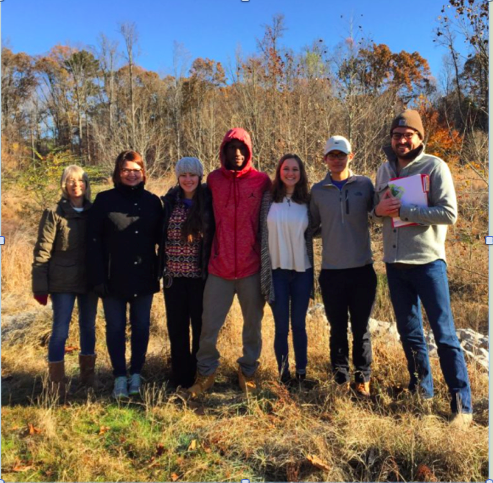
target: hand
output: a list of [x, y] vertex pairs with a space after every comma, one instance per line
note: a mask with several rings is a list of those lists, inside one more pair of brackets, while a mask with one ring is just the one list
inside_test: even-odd
[[95, 294], [102, 298], [106, 297], [109, 293], [107, 286], [105, 283], [103, 283], [95, 286], [94, 286], [93, 290]]
[[401, 205], [401, 201], [397, 198], [392, 195], [389, 188], [384, 194], [377, 206], [375, 208], [375, 214], [380, 217], [384, 216], [395, 217], [399, 217], [399, 212]]
[[48, 298], [48, 294], [34, 294], [34, 297], [37, 302], [42, 305], [45, 306], [47, 305]]

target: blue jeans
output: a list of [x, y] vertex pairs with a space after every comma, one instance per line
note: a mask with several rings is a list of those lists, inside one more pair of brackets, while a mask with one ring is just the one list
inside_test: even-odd
[[297, 374], [306, 374], [307, 353], [306, 315], [313, 283], [313, 268], [309, 268], [304, 272], [298, 272], [294, 270], [276, 269], [272, 271], [272, 277], [275, 301], [271, 304], [275, 325], [274, 348], [280, 375], [289, 373], [288, 348], [289, 321], [291, 316], [291, 324]]
[[68, 293], [55, 293], [51, 294], [53, 313], [53, 322], [51, 335], [48, 348], [48, 362], [58, 362], [64, 360], [65, 344], [68, 337], [70, 323], [76, 298], [77, 300], [79, 315], [80, 345], [82, 355], [90, 355], [94, 354], [95, 344], [95, 323], [97, 308], [98, 298], [93, 292], [84, 294]]
[[130, 374], [140, 374], [145, 361], [149, 338], [150, 322], [150, 316], [153, 294], [127, 299], [123, 297], [108, 296], [102, 299], [105, 314], [106, 324], [106, 341], [113, 369], [114, 377], [126, 376], [126, 359], [125, 355], [126, 349], [126, 321], [127, 303], [130, 307], [131, 343], [131, 357]]
[[433, 397], [433, 383], [427, 347], [424, 337], [420, 300], [423, 304], [436, 342], [441, 368], [451, 396], [451, 410], [455, 412], [472, 413], [471, 391], [464, 356], [456, 333], [451, 309], [446, 264], [442, 259], [430, 263], [411, 267], [396, 267], [391, 264], [386, 264], [389, 288], [397, 322], [397, 326], [407, 360], [410, 377], [409, 390], [416, 391], [418, 383], [424, 397]]

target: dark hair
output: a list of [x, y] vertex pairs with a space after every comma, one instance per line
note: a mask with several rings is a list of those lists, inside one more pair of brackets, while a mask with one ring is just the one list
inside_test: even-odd
[[298, 204], [308, 203], [310, 199], [308, 188], [308, 179], [304, 165], [300, 157], [295, 154], [288, 153], [281, 157], [276, 167], [275, 178], [271, 189], [273, 202], [279, 203], [282, 202], [286, 194], [286, 189], [284, 184], [280, 178], [280, 174], [283, 163], [288, 159], [294, 159], [297, 161], [300, 172], [300, 178], [295, 187], [295, 189], [291, 199]]
[[137, 152], [132, 150], [125, 150], [119, 154], [116, 160], [115, 166], [112, 177], [114, 185], [121, 185], [121, 171], [126, 161], [133, 162], [137, 164], [142, 168], [143, 182], [145, 183], [146, 179], [146, 175], [144, 162], [141, 155]]
[[[205, 231], [204, 220], [204, 211], [206, 202], [205, 197], [205, 191], [202, 185], [200, 176], [199, 178], [199, 182], [192, 199], [193, 201], [186, 218], [182, 225], [181, 232], [182, 240], [190, 242], [203, 236]], [[182, 200], [184, 197], [183, 189], [179, 185], [179, 195]]]

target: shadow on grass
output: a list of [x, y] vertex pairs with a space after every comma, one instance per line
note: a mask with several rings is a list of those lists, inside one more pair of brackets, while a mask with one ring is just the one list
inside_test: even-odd
[[[294, 384], [288, 387], [271, 378], [267, 371], [259, 371], [260, 389], [257, 394], [247, 397], [242, 393], [238, 385], [237, 374], [233, 367], [226, 366], [220, 369], [213, 388], [188, 407], [198, 406], [202, 412], [212, 416], [221, 417], [227, 414], [246, 414], [253, 410], [250, 402], [255, 401], [255, 409], [269, 415], [278, 403], [299, 406], [308, 405], [315, 414], [328, 415], [342, 397], [347, 403], [364, 407], [377, 414], [398, 419], [408, 414], [419, 415], [434, 415], [447, 420], [450, 412], [447, 394], [439, 394], [432, 400], [424, 400], [415, 394], [411, 394], [405, 389], [388, 385], [377, 377], [373, 378], [372, 396], [365, 400], [358, 399], [350, 392], [342, 395], [335, 384], [329, 380], [311, 379], [308, 384]], [[39, 405], [46, 393], [47, 374], [27, 372], [6, 372], [2, 375], [2, 407]], [[134, 398], [130, 401], [142, 406], [156, 406], [168, 401], [173, 401], [180, 405], [180, 398], [176, 397], [176, 389], [170, 381], [171, 375], [169, 362], [156, 355], [151, 355], [147, 359], [142, 375], [144, 395], [142, 399]], [[114, 378], [110, 367], [97, 367], [98, 390], [91, 394], [91, 399], [112, 401], [112, 395]], [[79, 377], [77, 369], [74, 376], [68, 379], [69, 392], [67, 400], [69, 404], [86, 404], [88, 396], [88, 392], [79, 386]], [[475, 401], [475, 422], [483, 426], [488, 426], [488, 400]]]

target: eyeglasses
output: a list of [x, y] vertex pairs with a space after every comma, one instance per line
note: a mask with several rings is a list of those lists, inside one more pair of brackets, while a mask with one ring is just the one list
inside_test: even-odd
[[411, 140], [416, 133], [417, 132], [408, 132], [406, 133], [392, 133], [391, 138], [392, 136], [392, 139], [397, 141], [401, 139], [401, 138], [405, 138], [407, 140]]
[[336, 154], [329, 152], [327, 155], [327, 157], [332, 158], [330, 159], [344, 160], [348, 155], [349, 154], [343, 153]]
[[82, 179], [78, 180], [72, 179], [70, 179], [65, 183], [69, 186], [74, 186], [82, 184], [85, 184], [85, 181]]
[[141, 173], [142, 169], [132, 169], [124, 168], [121, 170], [122, 174], [126, 176], [130, 174], [134, 174], [137, 175]]

